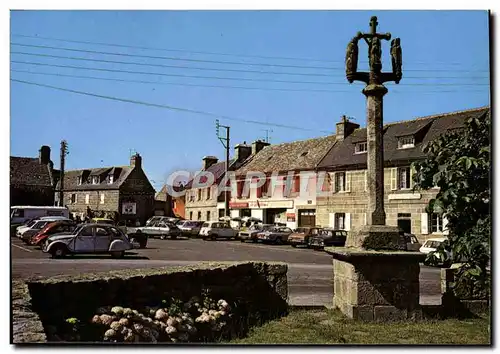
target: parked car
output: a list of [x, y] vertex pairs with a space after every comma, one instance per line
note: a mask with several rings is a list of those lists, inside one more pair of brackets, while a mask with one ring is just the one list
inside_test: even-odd
[[63, 217], [44, 217], [33, 221], [25, 227], [18, 228], [17, 235], [24, 243], [29, 244], [32, 237], [36, 234], [47, 225], [52, 222], [57, 221], [71, 221], [70, 219]]
[[414, 251], [418, 252], [422, 246], [422, 245], [418, 240], [414, 234], [404, 233], [403, 232], [402, 236], [406, 245], [406, 250], [409, 251]]
[[310, 237], [309, 247], [315, 249], [323, 249], [324, 247], [331, 246], [341, 247], [345, 246], [347, 235], [347, 231], [327, 228], [320, 230], [317, 236]]
[[310, 237], [313, 237], [319, 234], [319, 231], [323, 228], [317, 227], [302, 227], [297, 229], [290, 235], [288, 239], [288, 243], [293, 247], [297, 247], [298, 245], [302, 245], [308, 247], [309, 247], [309, 241]]
[[244, 231], [240, 231], [238, 234], [238, 238], [239, 238], [241, 242], [245, 242], [249, 240], [253, 242], [257, 242], [257, 236], [260, 232], [268, 230], [273, 227], [275, 227], [271, 224], [254, 224]]
[[170, 236], [171, 239], [175, 239], [182, 234], [180, 230], [176, 225], [163, 221], [157, 221], [152, 223], [148, 226], [132, 228], [127, 229], [127, 235], [147, 234], [149, 237], [153, 238], [157, 237], [163, 240]]
[[238, 231], [230, 227], [228, 223], [224, 222], [214, 221], [202, 223], [202, 227], [199, 233], [203, 240], [216, 240], [217, 238], [234, 239], [238, 236]]
[[91, 223], [98, 223], [102, 224], [115, 225], [115, 221], [111, 219], [105, 218], [92, 218], [91, 221]]
[[258, 233], [257, 237], [259, 242], [265, 243], [282, 244], [287, 243], [290, 234], [292, 234], [292, 230], [287, 227], [273, 227], [268, 230]]
[[182, 235], [185, 236], [191, 237], [195, 237], [199, 234], [201, 229], [205, 222], [201, 221], [185, 221], [184, 223], [177, 225], [180, 230]]
[[69, 209], [65, 207], [47, 206], [11, 206], [11, 224], [22, 224], [31, 219], [49, 216], [59, 216], [69, 218]]
[[[419, 250], [421, 253], [428, 254], [437, 250], [437, 248], [448, 238], [444, 237], [437, 238], [431, 238], [426, 240]], [[429, 262], [427, 259], [423, 261], [425, 265], [429, 265], [433, 264], [447, 266], [451, 264], [452, 255], [451, 251], [445, 250], [446, 255], [443, 260], [442, 255], [436, 253], [433, 255], [435, 258], [434, 262]]]
[[73, 232], [60, 234], [49, 236], [44, 245], [43, 252], [51, 254], [52, 258], [61, 258], [68, 254], [110, 254], [114, 257], [119, 258], [125, 256], [125, 251], [140, 247], [138, 244], [133, 244], [123, 232], [118, 227], [105, 224], [83, 224], [76, 228]]
[[41, 247], [49, 236], [59, 233], [64, 233], [71, 232], [78, 226], [72, 221], [55, 221], [48, 224], [30, 239], [30, 244], [35, 246], [39, 246]]

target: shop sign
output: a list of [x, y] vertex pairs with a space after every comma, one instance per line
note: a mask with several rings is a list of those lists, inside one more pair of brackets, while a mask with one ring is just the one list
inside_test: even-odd
[[294, 213], [288, 213], [286, 214], [287, 220], [287, 222], [295, 222], [296, 220], [296, 214]]
[[286, 208], [290, 209], [293, 208], [293, 201], [291, 200], [280, 201], [280, 200], [275, 201], [263, 200], [259, 200], [255, 201], [252, 201], [248, 203], [248, 204], [250, 208]]
[[122, 203], [122, 214], [129, 215], [137, 214], [136, 213], [136, 203], [129, 202], [126, 202]]
[[230, 208], [234, 209], [238, 209], [247, 208], [249, 207], [249, 203], [243, 202], [230, 202], [229, 205]]

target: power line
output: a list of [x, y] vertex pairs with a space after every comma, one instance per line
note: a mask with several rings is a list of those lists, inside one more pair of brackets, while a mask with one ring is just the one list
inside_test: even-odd
[[[168, 68], [174, 68], [194, 70], [213, 71], [238, 72], [262, 74], [285, 75], [309, 76], [328, 77], [332, 77], [335, 75], [329, 74], [307, 73], [277, 72], [269, 71], [248, 70], [232, 69], [212, 68], [185, 66], [180, 66], [159, 64], [145, 63], [132, 62], [108, 60], [87, 58], [52, 55], [46, 54], [23, 52], [11, 51], [11, 54], [16, 54], [32, 56], [53, 58], [95, 62], [104, 63], [119, 64], [157, 67]], [[488, 76], [469, 76], [465, 77], [461, 76], [405, 76], [405, 78], [419, 79], [423, 78], [444, 79], [488, 79]]]
[[219, 61], [199, 59], [182, 58], [174, 57], [153, 56], [147, 55], [130, 54], [98, 51], [78, 49], [62, 47], [58, 47], [37, 45], [33, 45], [17, 43], [10, 43], [13, 45], [36, 48], [60, 50], [69, 51], [90, 53], [95, 54], [102, 54], [119, 56], [134, 57], [169, 60], [186, 61], [194, 62], [215, 63], [219, 64], [242, 65], [271, 66], [279, 67], [298, 68], [323, 69], [331, 70], [336, 68], [331, 67], [313, 66], [287, 65], [281, 64], [259, 63], [248, 63], [225, 61]]
[[177, 107], [166, 105], [147, 102], [111, 96], [101, 95], [83, 91], [73, 90], [50, 85], [27, 81], [14, 79], [10, 78], [11, 81], [21, 83], [48, 88], [61, 91], [68, 92], [94, 97], [123, 102], [142, 105], [151, 107], [162, 108], [177, 111], [197, 114], [224, 119], [236, 121], [253, 124], [274, 126], [277, 127], [291, 129], [321, 132], [331, 134], [331, 131], [319, 130], [274, 123], [267, 123], [254, 120], [250, 120], [215, 114], [207, 112]]
[[[10, 44], [14, 45], [33, 48], [50, 49], [85, 53], [132, 57], [168, 60], [185, 61], [194, 62], [213, 63], [220, 64], [241, 65], [277, 67], [298, 68], [330, 70], [343, 70], [344, 67], [309, 66], [262, 63], [249, 63], [226, 61], [221, 61], [197, 59], [173, 57], [157, 56], [145, 55], [108, 52], [61, 47], [15, 43]], [[446, 72], [490, 72], [487, 70], [462, 70], [458, 69], [454, 70], [438, 69], [433, 70], [431, 69], [405, 69], [405, 71], [415, 71]]]
[[[16, 37], [39, 39], [72, 43], [83, 44], [107, 46], [125, 48], [160, 51], [192, 53], [197, 54], [204, 54], [225, 56], [244, 57], [252, 58], [271, 59], [296, 60], [301, 61], [327, 62], [328, 63], [343, 63], [343, 61], [326, 60], [322, 59], [304, 58], [293, 57], [271, 56], [249, 55], [214, 52], [198, 51], [152, 47], [134, 46], [121, 44], [74, 40], [59, 38], [18, 34], [11, 34], [11, 36]], [[434, 64], [439, 63], [451, 65], [461, 65], [463, 64], [458, 62], [438, 61], [428, 62], [416, 61], [413, 64]], [[360, 61], [364, 63], [369, 61]]]
[[[71, 75], [67, 74], [53, 73], [11, 69], [11, 72], [15, 72], [49, 76], [74, 78], [121, 82], [138, 83], [142, 84], [165, 85], [197, 87], [218, 88], [227, 89], [239, 89], [254, 90], [296, 92], [309, 92], [338, 93], [342, 92], [345, 93], [352, 92], [352, 90], [336, 90], [314, 89], [299, 89], [277, 88], [249, 87], [237, 86], [215, 85], [192, 84], [182, 83], [178, 83], [159, 81], [130, 80], [126, 79], [109, 78], [90, 76]], [[420, 93], [439, 93], [462, 92], [484, 92], [484, 90], [477, 89], [464, 91], [463, 89], [457, 90], [436, 90], [414, 91], [399, 91], [392, 89], [391, 93], [419, 92]]]
[[[34, 62], [27, 62], [10, 60], [12, 63], [32, 65], [65, 68], [96, 71], [120, 73], [160, 76], [179, 77], [185, 78], [208, 79], [240, 81], [248, 81], [285, 83], [302, 84], [333, 85], [345, 85], [345, 82], [329, 82], [307, 81], [278, 80], [272, 79], [244, 78], [208, 76], [203, 76], [179, 74], [170, 74], [155, 72], [135, 71], [98, 68], [92, 68], [77, 66], [63, 65]], [[489, 83], [431, 83], [427, 84], [423, 83], [405, 83], [400, 86], [489, 86]]]

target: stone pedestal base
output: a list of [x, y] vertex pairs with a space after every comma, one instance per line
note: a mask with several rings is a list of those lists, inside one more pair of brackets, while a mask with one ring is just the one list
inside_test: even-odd
[[397, 226], [377, 225], [366, 225], [357, 232], [350, 233], [347, 238], [345, 246], [369, 250], [404, 250], [406, 246], [400, 236], [400, 230]]
[[422, 313], [419, 304], [419, 276], [420, 268], [419, 263], [426, 256], [418, 252], [406, 252], [402, 251], [382, 252], [348, 248], [327, 248], [326, 251], [333, 256], [334, 280], [334, 289], [333, 306], [339, 309], [349, 318], [364, 321], [391, 321], [416, 319], [421, 319]]

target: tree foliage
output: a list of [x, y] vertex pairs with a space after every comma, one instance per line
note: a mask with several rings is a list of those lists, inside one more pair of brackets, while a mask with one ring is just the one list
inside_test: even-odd
[[489, 278], [486, 270], [490, 261], [491, 229], [490, 160], [490, 115], [489, 111], [483, 114], [468, 118], [464, 128], [449, 131], [426, 145], [423, 150], [427, 155], [427, 159], [413, 164], [415, 169], [414, 180], [416, 189], [429, 189], [433, 187], [440, 187], [436, 198], [430, 201], [427, 211], [442, 214], [448, 221], [447, 227], [449, 234], [448, 239], [438, 251], [442, 257], [446, 257], [445, 249], [451, 251], [451, 261], [464, 263], [459, 269], [455, 289], [461, 296], [472, 297], [484, 293], [485, 289], [489, 289]]

